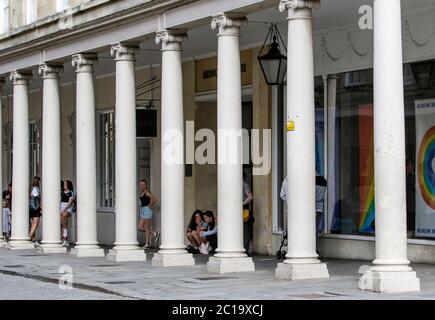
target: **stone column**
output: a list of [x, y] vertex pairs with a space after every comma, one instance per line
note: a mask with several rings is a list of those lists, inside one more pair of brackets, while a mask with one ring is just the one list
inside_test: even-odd
[[186, 253], [184, 241], [185, 237], [184, 214], [184, 134], [183, 85], [181, 51], [181, 43], [187, 40], [187, 34], [182, 31], [167, 30], [156, 34], [156, 44], [162, 44], [162, 94], [161, 117], [162, 143], [161, 166], [161, 229], [162, 240], [159, 252], [152, 258], [152, 265], [165, 267], [178, 266], [189, 266], [195, 264], [192, 254]]
[[416, 291], [420, 291], [420, 281], [410, 266], [410, 262], [407, 258], [406, 195], [405, 142], [405, 130], [402, 47], [401, 18], [401, 5], [400, 0], [374, 0], [374, 117], [375, 169], [376, 249], [376, 258], [373, 262], [374, 266], [365, 273], [360, 280], [359, 287], [365, 290], [387, 293], [394, 293]]
[[72, 63], [77, 69], [76, 92], [76, 147], [77, 153], [76, 157], [77, 189], [77, 240], [75, 248], [70, 252], [79, 257], [101, 257], [105, 256], [103, 249], [99, 247], [97, 239], [96, 186], [96, 143], [95, 120], [95, 104], [94, 81], [93, 75], [94, 71], [94, 66], [98, 61], [97, 54], [78, 54], [73, 56]]
[[29, 189], [30, 185], [29, 172], [29, 105], [28, 94], [29, 80], [32, 76], [32, 71], [13, 71], [10, 76], [13, 83], [13, 151], [12, 196], [12, 215], [13, 219], [10, 245], [11, 249], [33, 249], [34, 247], [29, 238]]
[[[2, 164], [3, 154], [3, 134], [2, 136], [3, 131], [1, 127], [0, 129], [0, 186], [3, 186], [3, 168]], [[3, 230], [3, 206], [1, 202], [0, 207], [0, 247], [6, 246], [6, 242], [2, 232], [6, 231], [7, 230]], [[5, 82], [3, 78], [0, 78], [0, 125], [3, 125], [2, 116], [3, 105], [2, 104], [2, 92], [3, 86]]]
[[285, 262], [278, 264], [275, 274], [276, 279], [297, 280], [323, 278], [329, 278], [327, 266], [319, 260], [316, 251], [316, 223], [315, 200], [315, 123], [314, 80], [314, 68], [312, 30], [312, 8], [320, 8], [320, 0], [305, 1], [297, 0], [283, 0], [280, 4], [280, 12], [288, 10], [288, 47], [287, 104], [287, 166], [288, 188], [287, 202], [288, 214], [288, 251]]
[[207, 266], [208, 272], [216, 273], [239, 272], [245, 272], [256, 271], [252, 258], [246, 256], [243, 244], [243, 187], [242, 164], [242, 119], [240, 49], [239, 44], [240, 28], [248, 23], [244, 16], [231, 14], [220, 14], [212, 19], [212, 29], [219, 29], [218, 38], [218, 79], [217, 92], [218, 96], [217, 107], [218, 150], [218, 243], [217, 254], [209, 259]]
[[65, 253], [67, 249], [61, 246], [60, 233], [60, 197], [59, 182], [61, 179], [61, 171], [60, 163], [61, 159], [60, 148], [60, 107], [59, 84], [59, 75], [63, 70], [63, 66], [59, 64], [45, 64], [40, 66], [39, 71], [43, 78], [43, 104], [42, 108], [43, 128], [43, 134], [42, 149], [43, 153], [42, 160], [42, 189], [43, 191], [41, 195], [43, 211], [42, 250], [45, 253]]
[[115, 132], [116, 136], [115, 160], [116, 170], [115, 178], [116, 184], [116, 241], [113, 250], [110, 250], [107, 259], [118, 262], [125, 261], [146, 261], [146, 255], [144, 251], [139, 248], [137, 238], [137, 175], [136, 164], [137, 160], [136, 153], [136, 107], [135, 74], [135, 53], [139, 51], [139, 47], [135, 45], [126, 45], [119, 43], [112, 46], [111, 54], [115, 56], [116, 66], [116, 128]]

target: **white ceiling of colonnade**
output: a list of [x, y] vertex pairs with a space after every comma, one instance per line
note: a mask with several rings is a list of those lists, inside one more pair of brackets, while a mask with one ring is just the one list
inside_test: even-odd
[[[374, 0], [322, 0], [322, 6], [320, 10], [315, 10], [314, 15], [314, 29], [319, 30], [329, 28], [333, 28], [356, 23], [360, 16], [358, 9], [363, 5], [372, 5]], [[276, 8], [271, 8], [266, 10], [253, 13], [248, 15], [249, 25], [242, 29], [242, 33], [240, 41], [242, 46], [250, 46], [254, 44], [261, 45], [267, 33], [267, 23], [273, 22], [277, 22], [283, 36], [286, 37], [287, 33], [286, 26], [286, 14], [281, 12]], [[215, 53], [217, 50], [217, 42], [216, 31], [212, 31], [209, 24], [195, 29], [189, 30], [189, 41], [183, 45], [184, 50], [183, 55], [184, 58], [197, 57]], [[154, 64], [160, 64], [161, 58], [160, 51], [152, 39], [148, 41], [141, 43], [141, 51], [137, 58], [137, 66], [144, 66]], [[402, 0], [402, 11], [406, 12], [423, 10], [428, 7], [435, 7], [435, 0]], [[108, 51], [100, 54], [100, 62], [96, 69], [96, 75], [102, 75], [115, 72], [115, 64]], [[62, 82], [69, 82], [73, 80], [74, 76], [73, 70], [70, 63], [65, 63], [65, 72]], [[32, 82], [32, 88], [41, 87], [42, 83], [38, 80]]]

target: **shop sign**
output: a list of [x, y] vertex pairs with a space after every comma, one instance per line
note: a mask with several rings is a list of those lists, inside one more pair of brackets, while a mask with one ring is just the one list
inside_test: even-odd
[[[197, 93], [204, 92], [213, 91], [217, 89], [217, 79], [218, 75], [217, 62], [217, 57], [207, 58], [208, 59], [197, 60], [195, 63], [196, 91]], [[252, 50], [245, 50], [240, 53], [241, 63], [240, 69], [241, 73], [242, 86], [252, 85]]]

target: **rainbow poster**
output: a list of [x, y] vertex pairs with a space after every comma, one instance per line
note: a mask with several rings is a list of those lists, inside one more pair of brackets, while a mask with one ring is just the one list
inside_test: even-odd
[[423, 237], [435, 237], [435, 100], [421, 100], [415, 102], [416, 136], [416, 154], [415, 158], [416, 192], [416, 235]]
[[373, 110], [373, 105], [363, 105], [359, 107], [359, 194], [360, 204], [359, 227], [359, 232], [374, 233], [375, 208], [374, 193], [374, 145]]

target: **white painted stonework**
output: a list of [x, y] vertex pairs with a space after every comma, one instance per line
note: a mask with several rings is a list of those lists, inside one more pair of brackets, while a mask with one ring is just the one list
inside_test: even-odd
[[415, 272], [409, 266], [410, 262], [407, 257], [407, 237], [405, 157], [405, 128], [403, 80], [403, 62], [402, 55], [397, 53], [402, 51], [401, 16], [401, 0], [374, 0], [374, 127], [375, 170], [376, 246], [376, 258], [371, 269], [364, 274], [359, 283], [361, 289], [370, 291], [391, 293], [395, 292], [420, 291], [420, 284]]
[[42, 218], [43, 222], [42, 248], [42, 252], [47, 253], [66, 253], [67, 249], [61, 246], [61, 236], [59, 227], [61, 223], [59, 202], [60, 203], [59, 181], [61, 181], [61, 174], [60, 161], [61, 157], [60, 148], [60, 106], [59, 83], [59, 75], [63, 70], [63, 66], [46, 64], [40, 66], [40, 73], [43, 77], [43, 144], [44, 156], [42, 160], [42, 191], [41, 198], [43, 205], [43, 214]]
[[287, 131], [287, 165], [288, 187], [287, 207], [288, 221], [288, 251], [285, 262], [278, 265], [275, 274], [276, 279], [297, 280], [315, 278], [329, 278], [329, 274], [325, 264], [320, 263], [316, 249], [315, 168], [315, 149], [314, 84], [313, 50], [312, 39], [312, 8], [320, 8], [320, 1], [284, 1], [280, 2], [280, 11], [288, 10], [288, 70], [292, 70], [287, 75], [287, 124], [294, 124], [294, 131]]
[[[157, 33], [156, 43], [162, 45], [162, 91], [161, 124], [162, 135], [161, 158], [161, 242], [159, 254], [154, 256], [152, 265], [165, 267], [174, 266], [189, 266], [195, 264], [192, 254], [186, 252], [184, 241], [185, 236], [184, 217], [184, 131], [182, 62], [181, 58], [182, 42], [187, 41], [187, 34], [183, 31], [176, 31], [167, 30]], [[168, 150], [174, 148], [174, 159], [168, 154]]]
[[12, 191], [12, 201], [13, 205], [12, 212], [13, 219], [11, 240], [9, 244], [11, 249], [33, 249], [34, 247], [29, 238], [29, 148], [29, 101], [28, 94], [29, 80], [32, 76], [32, 72], [21, 72], [15, 71], [11, 73], [11, 79], [13, 83], [14, 104], [13, 105], [14, 111], [13, 134], [14, 140], [13, 142], [14, 146], [13, 169], [12, 177], [13, 182]]
[[104, 256], [104, 250], [99, 247], [97, 239], [96, 184], [96, 140], [88, 137], [95, 137], [95, 113], [94, 78], [93, 79], [94, 66], [98, 61], [96, 54], [79, 54], [73, 56], [72, 65], [77, 68], [77, 82], [76, 97], [77, 105], [76, 109], [77, 117], [77, 130], [76, 128], [77, 140], [77, 236], [78, 240], [75, 247], [70, 253], [79, 257]]

